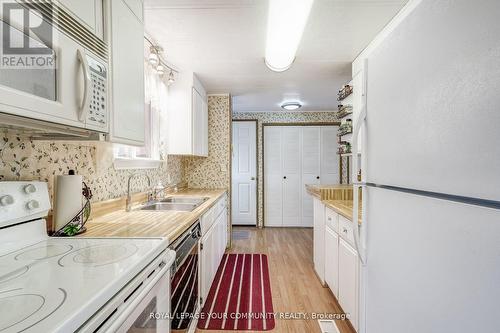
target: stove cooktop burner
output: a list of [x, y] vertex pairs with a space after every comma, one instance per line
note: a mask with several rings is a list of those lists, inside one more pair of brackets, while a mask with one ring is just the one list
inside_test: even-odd
[[62, 306], [66, 299], [67, 294], [65, 290], [61, 288], [56, 289], [49, 297], [35, 293], [23, 288], [19, 288], [0, 292], [0, 312], [2, 315], [0, 319], [0, 333], [6, 330], [18, 332], [26, 330], [40, 322], [54, 313]]
[[63, 267], [68, 266], [80, 265], [91, 266], [103, 266], [121, 261], [135, 254], [139, 250], [135, 244], [104, 244], [102, 245], [95, 245], [75, 250], [62, 256], [58, 261], [59, 266]]
[[23, 275], [29, 270], [30, 267], [31, 266], [27, 265], [19, 268], [6, 274], [1, 275], [0, 278], [0, 284], [6, 282], [7, 282]]
[[51, 245], [46, 245], [39, 247], [32, 248], [25, 251], [16, 255], [14, 259], [19, 261], [28, 260], [41, 260], [50, 258], [62, 255], [72, 250], [74, 246], [67, 244], [49, 244]]

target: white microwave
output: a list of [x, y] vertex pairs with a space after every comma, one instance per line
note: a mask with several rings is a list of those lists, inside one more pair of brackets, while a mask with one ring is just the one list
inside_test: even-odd
[[107, 45], [77, 20], [54, 2], [42, 2], [26, 1], [21, 4], [15, 2], [11, 7], [2, 6], [1, 19], [2, 39], [0, 69], [0, 115], [21, 118], [24, 124], [45, 122], [49, 124], [60, 125], [102, 133], [109, 133]]

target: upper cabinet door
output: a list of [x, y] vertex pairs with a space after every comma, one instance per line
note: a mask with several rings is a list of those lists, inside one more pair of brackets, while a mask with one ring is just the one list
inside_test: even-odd
[[[143, 24], [122, 0], [110, 1], [111, 9], [110, 13], [111, 43], [112, 87], [112, 109], [113, 119], [111, 135], [111, 141], [121, 143], [135, 145], [144, 145], [145, 137], [144, 76], [144, 28]], [[138, 3], [143, 3], [137, 0]]]
[[70, 13], [82, 23], [90, 30], [96, 35], [102, 39], [103, 37], [103, 0], [59, 0], [59, 3], [63, 5]]
[[[143, 0], [124, 0], [127, 5], [141, 22], [145, 21], [144, 20]], [[75, 0], [77, 1], [79, 0]]]

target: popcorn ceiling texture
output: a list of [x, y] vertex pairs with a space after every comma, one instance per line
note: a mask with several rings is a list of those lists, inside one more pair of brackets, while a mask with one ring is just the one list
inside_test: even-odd
[[[125, 196], [127, 189], [127, 181], [132, 170], [115, 170], [112, 164], [98, 166], [97, 157], [97, 146], [74, 143], [70, 143], [42, 141], [32, 141], [27, 137], [11, 132], [2, 132], [0, 136], [0, 181], [9, 180], [39, 180], [48, 182], [50, 192], [52, 197], [54, 180], [56, 175], [67, 174], [70, 169], [74, 169], [76, 173], [82, 175], [88, 186], [92, 189], [93, 195], [92, 201], [95, 202]], [[148, 175], [151, 179], [153, 185], [161, 180], [166, 185], [169, 173], [173, 183], [180, 183], [183, 179], [182, 161], [180, 157], [174, 156], [167, 156], [159, 169], [133, 170], [140, 175]], [[139, 192], [147, 190], [147, 178], [138, 176], [132, 183], [132, 192]]]
[[258, 226], [262, 227], [264, 222], [263, 219], [263, 166], [262, 162], [263, 158], [263, 144], [262, 139], [263, 123], [325, 123], [338, 121], [335, 112], [234, 112], [232, 118], [235, 120], [256, 119], [258, 122], [258, 142], [257, 146], [258, 156], [258, 220], [257, 222]]

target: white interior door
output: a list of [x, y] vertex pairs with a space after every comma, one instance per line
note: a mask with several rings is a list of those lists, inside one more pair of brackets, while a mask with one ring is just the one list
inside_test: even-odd
[[281, 147], [282, 137], [282, 128], [275, 126], [266, 126], [264, 129], [264, 222], [265, 226], [283, 226], [283, 194], [282, 157], [282, 151]]
[[308, 227], [313, 227], [313, 205], [312, 196], [307, 191], [305, 185], [308, 184], [320, 184], [320, 127], [304, 127], [302, 130], [302, 138], [301, 142], [302, 148], [302, 168], [301, 189], [302, 215], [301, 226]]
[[338, 128], [337, 126], [322, 126], [321, 129], [321, 165], [320, 184], [339, 184], [339, 157], [337, 154], [337, 136], [336, 136]]
[[256, 199], [256, 122], [252, 121], [233, 121], [233, 134], [232, 173], [232, 223], [235, 225], [256, 225], [257, 212]]
[[282, 128], [282, 152], [283, 156], [282, 161], [283, 191], [283, 226], [301, 226], [301, 205], [302, 193], [301, 188], [302, 184], [301, 179], [302, 149], [301, 145], [302, 129], [301, 127], [291, 127], [287, 126]]

